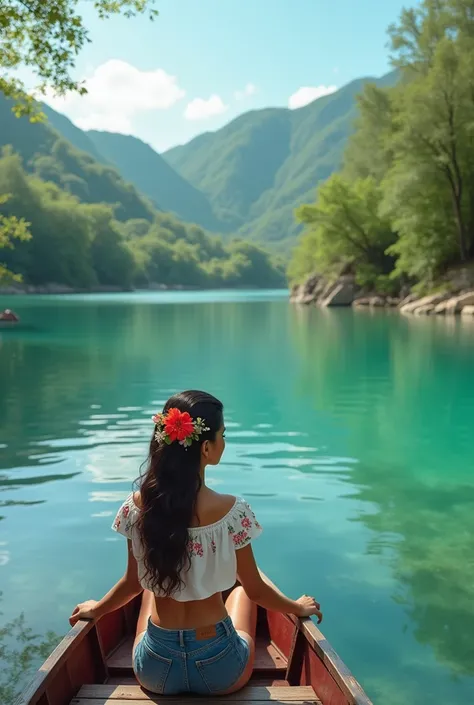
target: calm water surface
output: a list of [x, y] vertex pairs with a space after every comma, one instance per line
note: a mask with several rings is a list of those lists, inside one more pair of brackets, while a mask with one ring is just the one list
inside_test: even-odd
[[302, 310], [289, 306], [284, 292], [267, 293], [137, 294], [132, 295], [16, 298], [13, 303], [22, 320], [21, 328], [0, 332], [0, 572], [3, 623], [23, 612], [36, 633], [67, 631], [67, 617], [77, 600], [100, 597], [121, 574], [125, 559], [124, 541], [109, 530], [113, 515], [140, 470], [152, 429], [150, 417], [174, 391], [192, 387], [210, 391], [225, 401], [228, 444], [222, 465], [209, 471], [209, 482], [220, 491], [243, 494], [251, 503], [266, 531], [254, 546], [262, 568], [294, 598], [305, 591], [316, 595], [325, 610], [324, 632], [376, 703], [470, 705], [474, 700], [474, 324], [345, 311]]

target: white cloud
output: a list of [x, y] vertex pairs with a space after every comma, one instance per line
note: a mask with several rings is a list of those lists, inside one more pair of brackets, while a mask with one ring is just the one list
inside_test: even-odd
[[185, 91], [180, 88], [175, 77], [160, 68], [148, 71], [143, 71], [124, 61], [116, 59], [111, 59], [95, 68], [91, 75], [84, 80], [88, 93], [83, 96], [71, 92], [62, 97], [51, 94], [46, 95], [43, 100], [55, 109], [66, 114], [75, 124], [84, 129], [98, 129], [126, 133], [132, 132], [132, 119], [139, 113], [152, 110], [165, 110], [170, 108], [185, 95]]
[[247, 83], [243, 90], [237, 90], [234, 94], [234, 98], [238, 101], [240, 101], [255, 94], [257, 91], [257, 87], [252, 83]]
[[197, 98], [188, 103], [185, 110], [184, 115], [186, 119], [191, 121], [204, 120], [223, 113], [229, 108], [224, 103], [219, 95], [213, 94], [207, 100], [202, 98]]
[[300, 87], [297, 91], [290, 96], [288, 100], [288, 107], [291, 109], [296, 109], [307, 105], [317, 99], [335, 92], [338, 86], [332, 85], [329, 86], [321, 85], [312, 87], [308, 86]]

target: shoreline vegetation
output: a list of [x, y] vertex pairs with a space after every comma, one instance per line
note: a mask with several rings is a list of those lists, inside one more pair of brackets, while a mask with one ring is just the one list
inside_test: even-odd
[[[278, 288], [286, 285], [284, 261], [256, 244], [238, 239], [225, 240], [217, 235], [210, 235], [197, 225], [183, 223], [170, 214], [151, 209], [146, 217], [137, 217], [134, 208], [126, 208], [126, 202], [119, 208], [106, 201], [119, 196], [117, 189], [110, 195], [111, 180], [125, 190], [126, 185], [115, 171], [98, 165], [90, 158], [58, 138], [51, 156], [36, 156], [27, 163], [10, 147], [4, 147], [0, 156], [0, 212], [1, 255], [0, 288], [32, 287], [37, 289], [60, 288], [66, 293], [72, 290], [127, 290], [154, 286], [157, 281], [164, 287], [209, 288]], [[66, 181], [95, 194], [95, 202], [84, 201], [66, 188]], [[21, 117], [16, 123], [22, 124], [26, 119]]]
[[403, 10], [397, 23], [389, 28], [392, 62], [398, 74], [398, 82], [392, 88], [367, 84], [358, 100], [359, 116], [345, 153], [342, 168], [319, 187], [316, 202], [297, 209], [296, 216], [306, 228], [294, 252], [288, 271], [293, 301], [326, 305], [353, 305], [363, 307], [398, 306], [401, 312], [420, 314], [467, 313], [474, 304], [474, 144], [472, 137], [472, 116], [474, 109], [474, 19], [471, 0], [423, 0], [417, 8]]
[[313, 274], [302, 285], [294, 285], [290, 292], [290, 302], [299, 305], [316, 305], [324, 307], [352, 307], [359, 310], [397, 310], [402, 314], [425, 315], [443, 315], [448, 316], [460, 314], [465, 317], [471, 317], [474, 321], [474, 285], [470, 288], [460, 287], [456, 290], [445, 291], [422, 296], [412, 293], [396, 296], [365, 292], [357, 286], [354, 276], [350, 275], [342, 276], [333, 281], [328, 281]]

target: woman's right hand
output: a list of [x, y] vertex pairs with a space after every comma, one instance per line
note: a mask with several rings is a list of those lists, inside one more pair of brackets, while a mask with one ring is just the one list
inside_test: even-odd
[[296, 616], [301, 617], [309, 617], [314, 615], [318, 617], [318, 624], [322, 622], [323, 616], [320, 610], [320, 604], [312, 596], [304, 595], [296, 601], [299, 606]]

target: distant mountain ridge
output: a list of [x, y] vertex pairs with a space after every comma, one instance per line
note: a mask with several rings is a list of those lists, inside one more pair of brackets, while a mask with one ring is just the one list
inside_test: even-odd
[[208, 199], [202, 192], [193, 186], [176, 171], [156, 152], [147, 144], [136, 137], [94, 130], [86, 132], [99, 154], [106, 158], [107, 162], [117, 168], [126, 180], [132, 183], [160, 209], [173, 212], [183, 220], [196, 223], [209, 230], [218, 231], [224, 226], [216, 218]]
[[299, 204], [314, 200], [317, 186], [339, 168], [348, 139], [353, 130], [357, 111], [356, 98], [366, 83], [374, 83], [381, 87], [396, 84], [397, 72], [392, 72], [379, 79], [367, 78], [354, 81], [335, 92], [296, 110], [281, 108], [266, 109], [243, 114], [216, 132], [200, 135], [185, 145], [176, 147], [164, 153], [163, 157], [185, 178], [207, 195], [216, 213], [231, 212], [240, 235], [267, 242], [281, 242], [292, 240], [299, 231], [292, 212]]
[[217, 233], [237, 235], [253, 241], [272, 243], [283, 250], [291, 245], [300, 229], [292, 214], [299, 204], [314, 200], [317, 186], [340, 167], [344, 150], [357, 114], [356, 98], [367, 82], [388, 87], [396, 82], [396, 71], [379, 79], [367, 78], [354, 81], [335, 92], [299, 109], [269, 108], [244, 113], [217, 131], [204, 133], [184, 145], [173, 148], [160, 155], [139, 138], [114, 133], [80, 130], [67, 117], [44, 105], [49, 124], [32, 124], [25, 120], [18, 121], [11, 112], [8, 101], [0, 96], [0, 143], [12, 145], [23, 157], [27, 168], [69, 190], [85, 202], [103, 201], [117, 204], [118, 219], [141, 218], [152, 219], [154, 209], [173, 213], [180, 219]]

